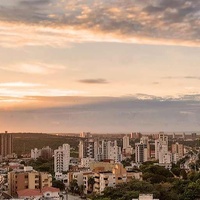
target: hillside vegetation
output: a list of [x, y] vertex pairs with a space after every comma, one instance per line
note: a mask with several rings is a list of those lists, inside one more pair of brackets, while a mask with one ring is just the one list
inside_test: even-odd
[[20, 155], [23, 153], [30, 153], [31, 149], [35, 148], [39, 148], [40, 149], [45, 146], [49, 146], [53, 149], [57, 149], [60, 146], [65, 143], [67, 143], [75, 150], [71, 152], [77, 153], [78, 151], [78, 145], [79, 141], [78, 137], [70, 136], [61, 136], [48, 134], [36, 133], [17, 133], [13, 134], [13, 142], [14, 152], [19, 155]]

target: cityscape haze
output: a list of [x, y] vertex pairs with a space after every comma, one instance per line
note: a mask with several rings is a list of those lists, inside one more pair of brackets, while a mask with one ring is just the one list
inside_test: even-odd
[[193, 200], [200, 199], [200, 10], [200, 1], [189, 0], [52, 0], [0, 0], [0, 199], [53, 200]]
[[130, 1], [83, 1], [35, 0], [31, 1], [25, 0], [1, 0], [0, 5], [0, 105], [0, 130], [14, 132], [80, 132], [84, 130], [96, 132], [169, 131], [198, 131], [200, 127], [199, 100], [200, 63], [199, 48], [199, 3], [195, 1], [172, 0], [168, 1], [161, 0], [145, 1], [134, 0]]

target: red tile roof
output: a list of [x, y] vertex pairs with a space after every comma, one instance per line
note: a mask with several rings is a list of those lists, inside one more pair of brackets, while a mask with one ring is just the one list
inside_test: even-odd
[[33, 196], [41, 196], [44, 194], [42, 193], [49, 192], [60, 192], [60, 189], [52, 187], [44, 187], [41, 191], [38, 189], [26, 189], [18, 191], [17, 190], [18, 197]]
[[40, 190], [36, 189], [26, 189], [18, 191], [17, 192], [17, 193], [19, 197], [28, 196], [42, 196], [42, 192], [41, 194]]
[[60, 192], [60, 189], [53, 187], [45, 187], [42, 189], [42, 193], [47, 192]]

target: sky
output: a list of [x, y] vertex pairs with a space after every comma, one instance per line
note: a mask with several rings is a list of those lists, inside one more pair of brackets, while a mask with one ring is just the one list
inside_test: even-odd
[[170, 131], [200, 131], [200, 47], [200, 1], [193, 0], [81, 0], [0, 0], [0, 131], [21, 132], [80, 132], [84, 131], [99, 132]]

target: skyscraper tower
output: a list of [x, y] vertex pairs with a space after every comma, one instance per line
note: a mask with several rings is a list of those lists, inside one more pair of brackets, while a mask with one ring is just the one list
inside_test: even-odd
[[95, 143], [94, 139], [93, 139], [91, 134], [88, 132], [86, 133], [84, 132], [80, 134], [79, 150], [79, 158], [95, 158]]
[[3, 158], [13, 153], [13, 138], [12, 134], [9, 134], [6, 130], [5, 133], [1, 133], [0, 136], [0, 154]]

